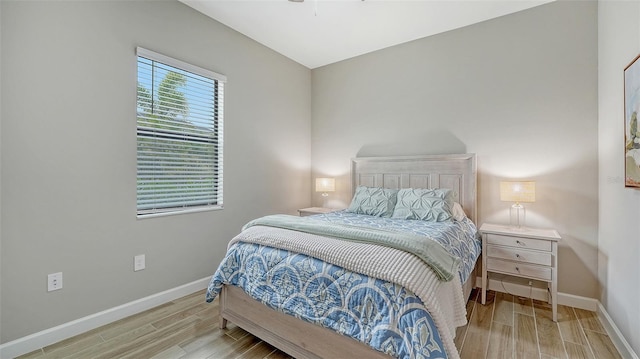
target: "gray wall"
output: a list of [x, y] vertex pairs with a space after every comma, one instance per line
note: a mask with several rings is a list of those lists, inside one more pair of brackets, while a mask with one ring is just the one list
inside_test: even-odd
[[[227, 243], [246, 221], [261, 215], [278, 212], [294, 214], [296, 209], [310, 205], [310, 70], [175, 1], [25, 2], [1, 1], [2, 50], [1, 167], [2, 216], [1, 341], [5, 342], [211, 275], [224, 255]], [[225, 106], [224, 210], [136, 220], [136, 45], [227, 75]], [[64, 289], [46, 293], [46, 275], [60, 271], [64, 272]], [[146, 253], [147, 270], [133, 273], [133, 255]]]
[[601, 1], [598, 8], [599, 50], [599, 187], [599, 206], [598, 267], [601, 290], [599, 300], [636, 353], [640, 355], [640, 307], [638, 300], [640, 296], [640, 224], [638, 217], [640, 206], [640, 189], [624, 188], [624, 83], [623, 70], [640, 52], [640, 2]]
[[[479, 182], [479, 222], [508, 223], [508, 204], [499, 200], [498, 181], [506, 179], [528, 179], [537, 181], [537, 203], [527, 204], [527, 225], [556, 228], [562, 236], [559, 252], [559, 291], [591, 298], [598, 297], [597, 266], [598, 203], [597, 2], [555, 2], [511, 15], [378, 51], [338, 63], [312, 70], [312, 176], [337, 176], [337, 192], [331, 197], [330, 206], [344, 207], [350, 202], [349, 158], [359, 156], [470, 152], [477, 154]], [[321, 204], [321, 198], [314, 193], [313, 204]]]

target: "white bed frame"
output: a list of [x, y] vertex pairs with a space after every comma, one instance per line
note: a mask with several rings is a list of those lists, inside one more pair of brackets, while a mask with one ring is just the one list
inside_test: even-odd
[[[276, 311], [251, 298], [237, 287], [224, 285], [220, 297], [220, 328], [225, 328], [228, 320], [266, 342], [296, 358], [390, 358], [362, 343], [333, 331]], [[358, 185], [374, 187], [397, 188], [450, 188], [458, 194], [457, 200], [463, 207], [468, 217], [476, 223], [477, 217], [476, 196], [477, 178], [475, 154], [456, 154], [454, 155], [437, 155], [390, 157], [369, 157], [352, 159], [352, 193]], [[475, 285], [475, 270], [463, 286], [466, 299]]]

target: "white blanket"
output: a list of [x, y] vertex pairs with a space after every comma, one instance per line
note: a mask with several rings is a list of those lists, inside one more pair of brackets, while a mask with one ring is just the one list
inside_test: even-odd
[[300, 232], [264, 226], [256, 226], [244, 230], [229, 243], [229, 247], [238, 242], [254, 243], [304, 254], [364, 275], [399, 284], [416, 294], [422, 301], [426, 309], [430, 313], [439, 332], [447, 354], [451, 358], [460, 358], [454, 343], [455, 328], [467, 324], [465, 301], [462, 287], [458, 274], [449, 282], [440, 281], [429, 267], [415, 255], [397, 249], [371, 244], [347, 241]]

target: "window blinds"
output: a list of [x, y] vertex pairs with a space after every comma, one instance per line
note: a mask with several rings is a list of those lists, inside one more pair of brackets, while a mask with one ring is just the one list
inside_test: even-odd
[[137, 131], [137, 215], [142, 216], [208, 209], [223, 208], [223, 102], [224, 76], [142, 48], [138, 48]]

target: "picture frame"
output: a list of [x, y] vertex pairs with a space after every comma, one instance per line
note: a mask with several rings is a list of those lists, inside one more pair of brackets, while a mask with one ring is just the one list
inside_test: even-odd
[[638, 55], [624, 69], [624, 152], [625, 170], [625, 187], [640, 188], [640, 129], [638, 126], [638, 118], [640, 115], [640, 60], [640, 55]]

